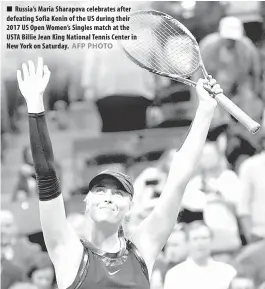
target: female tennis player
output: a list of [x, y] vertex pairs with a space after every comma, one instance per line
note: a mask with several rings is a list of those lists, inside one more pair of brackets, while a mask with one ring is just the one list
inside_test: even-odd
[[106, 171], [94, 177], [89, 184], [89, 191], [86, 198], [86, 215], [91, 224], [86, 239], [79, 239], [67, 221], [64, 205], [59, 183], [54, 166], [54, 160], [52, 147], [45, 119], [43, 96], [50, 77], [50, 72], [47, 66], [43, 64], [43, 59], [39, 57], [36, 69], [32, 60], [22, 64], [22, 72], [17, 70], [17, 77], [20, 90], [26, 101], [29, 115], [29, 128], [31, 147], [39, 190], [39, 201], [40, 218], [46, 246], [50, 257], [55, 267], [57, 281], [59, 289], [72, 288], [88, 289], [121, 288], [146, 289], [150, 287], [149, 280], [155, 260], [166, 242], [176, 222], [184, 189], [192, 175], [200, 156], [217, 103], [204, 88], [205, 84], [214, 93], [223, 93], [214, 79], [206, 80], [200, 79], [196, 87], [199, 103], [195, 118], [188, 135], [180, 150], [176, 153], [171, 165], [168, 178], [158, 203], [152, 212], [136, 229], [129, 241], [119, 234], [119, 230], [131, 209], [134, 189], [129, 177], [121, 173]]

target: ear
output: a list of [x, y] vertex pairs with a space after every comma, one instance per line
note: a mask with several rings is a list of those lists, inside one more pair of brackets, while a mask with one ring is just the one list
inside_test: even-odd
[[129, 209], [129, 213], [131, 213], [132, 207], [133, 209], [134, 203], [132, 199], [130, 200]]
[[131, 216], [132, 210], [134, 204], [132, 200], [130, 200], [129, 209], [126, 213], [124, 217], [126, 220], [129, 220]]
[[89, 193], [88, 193], [84, 200], [85, 204], [85, 212], [87, 212], [90, 200], [89, 194], [90, 195]]
[[129, 210], [125, 215], [123, 221], [123, 225], [125, 226], [130, 222], [131, 218], [131, 210]]

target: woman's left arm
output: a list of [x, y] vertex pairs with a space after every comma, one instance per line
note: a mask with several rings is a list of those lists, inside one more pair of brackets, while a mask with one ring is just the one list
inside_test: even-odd
[[[201, 79], [197, 84], [196, 89], [199, 99], [199, 105], [192, 125], [189, 133], [184, 143], [179, 151], [175, 154], [164, 189], [155, 208], [150, 214], [138, 227], [133, 234], [132, 239], [145, 261], [150, 273], [156, 258], [166, 242], [171, 233], [176, 222], [184, 191], [187, 184], [192, 176], [200, 157], [207, 135], [217, 102], [203, 87], [209, 82]], [[213, 93], [221, 93], [222, 91], [213, 78], [210, 83]]]

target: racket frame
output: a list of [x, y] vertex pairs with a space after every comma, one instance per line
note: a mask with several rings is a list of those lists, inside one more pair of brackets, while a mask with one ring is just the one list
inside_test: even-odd
[[[172, 17], [162, 12], [154, 10], [139, 10], [130, 14], [130, 16], [151, 14], [152, 15], [163, 16], [163, 17], [177, 25], [188, 34], [194, 43], [199, 57], [199, 61], [197, 66], [193, 71], [186, 75], [188, 77], [192, 76], [195, 72], [197, 72], [201, 65], [204, 67], [203, 62], [202, 64], [201, 56], [198, 44], [195, 38], [189, 30], [181, 23]], [[174, 74], [170, 74], [159, 71], [155, 69], [150, 68], [139, 61], [135, 58], [129, 53], [127, 51], [121, 43], [120, 41], [119, 43], [123, 51], [127, 56], [129, 59], [142, 68], [143, 68], [151, 72], [160, 76], [166, 77], [175, 81], [178, 81], [190, 86], [195, 87], [196, 87], [196, 82], [193, 81], [184, 77]], [[206, 75], [208, 76], [207, 72]], [[206, 76], [203, 77], [207, 78]], [[206, 72], [205, 68], [204, 69]]]
[[[260, 125], [252, 119], [243, 111], [237, 106], [228, 98], [223, 94], [213, 94], [209, 86], [204, 86], [205, 89], [217, 100], [219, 104], [238, 120], [253, 134], [254, 134], [260, 129]], [[187, 34], [194, 43], [194, 47], [197, 51], [199, 59], [197, 67], [193, 71], [186, 75], [186, 77], [190, 77], [194, 74], [200, 69], [202, 72], [205, 79], [209, 80], [210, 78], [202, 60], [198, 42], [190, 31], [181, 23], [175, 19], [171, 16], [159, 11], [153, 10], [140, 10], [133, 13], [129, 16], [149, 14], [154, 15], [161, 16], [172, 22], [178, 26]], [[178, 81], [190, 86], [196, 87], [197, 83], [189, 79], [185, 78], [185, 73], [183, 77], [175, 74], [170, 74], [159, 71], [148, 67], [136, 59], [128, 53], [121, 43], [120, 43], [123, 51], [129, 59], [142, 68], [160, 76], [166, 77], [175, 81]]]

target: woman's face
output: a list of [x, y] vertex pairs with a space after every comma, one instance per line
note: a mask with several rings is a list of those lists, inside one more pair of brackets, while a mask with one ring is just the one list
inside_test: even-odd
[[105, 178], [90, 190], [87, 199], [87, 211], [93, 221], [97, 223], [108, 223], [120, 225], [122, 221], [125, 216], [130, 210], [132, 202], [129, 194], [122, 189], [120, 183], [114, 179], [110, 178]]
[[211, 252], [212, 242], [212, 238], [210, 230], [205, 226], [201, 226], [189, 232], [188, 237], [188, 247], [189, 255], [195, 259], [202, 259], [209, 257]]
[[185, 232], [184, 232], [180, 230], [175, 230], [177, 231], [173, 231], [168, 240], [165, 249], [165, 254], [168, 261], [172, 262], [179, 263], [185, 260], [187, 256], [187, 242]]
[[33, 272], [31, 279], [33, 284], [37, 286], [38, 288], [39, 289], [51, 289], [52, 287], [54, 276], [54, 271], [52, 267], [46, 267], [48, 268], [39, 269]]

